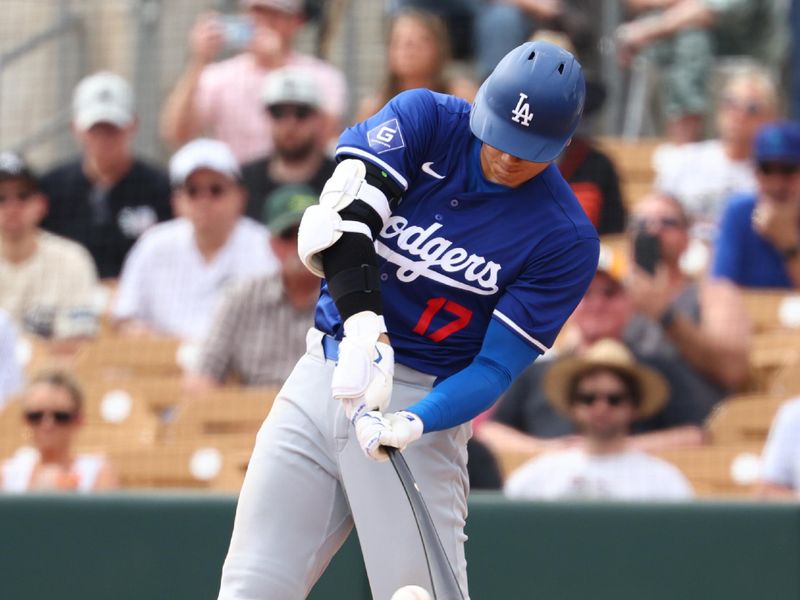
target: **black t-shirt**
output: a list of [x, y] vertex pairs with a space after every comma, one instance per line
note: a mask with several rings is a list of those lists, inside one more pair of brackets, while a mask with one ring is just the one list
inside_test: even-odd
[[[544, 393], [542, 383], [546, 373], [556, 361], [539, 360], [525, 370], [500, 399], [491, 419], [533, 436], [541, 438], [553, 438], [576, 433], [573, 422], [552, 407]], [[667, 358], [648, 358], [636, 357], [639, 362], [656, 370], [668, 381], [670, 388], [667, 404], [660, 412], [645, 420], [634, 423], [632, 430], [636, 433], [655, 431], [683, 425], [702, 425], [713, 407], [720, 399], [719, 395], [681, 361]]]
[[609, 157], [583, 139], [575, 138], [559, 161], [558, 165], [564, 177], [569, 183], [587, 214], [595, 225], [599, 234], [621, 233], [625, 230], [626, 212], [621, 193], [619, 178], [613, 163]]
[[163, 171], [140, 160], [135, 160], [129, 172], [111, 188], [105, 190], [95, 187], [83, 172], [81, 160], [77, 159], [59, 166], [44, 175], [41, 182], [43, 190], [50, 200], [49, 212], [42, 225], [47, 230], [76, 241], [85, 246], [94, 259], [101, 278], [117, 277], [121, 271], [125, 256], [137, 239], [150, 225], [172, 218], [170, 199], [171, 191], [167, 176]]
[[[270, 158], [262, 158], [250, 162], [242, 166], [242, 177], [243, 183], [248, 193], [248, 202], [246, 210], [246, 215], [262, 223], [264, 215], [264, 204], [268, 195], [285, 184], [274, 180], [269, 176], [268, 167]], [[337, 163], [329, 158], [325, 158], [312, 178], [304, 183], [320, 194], [326, 182], [332, 175]]]

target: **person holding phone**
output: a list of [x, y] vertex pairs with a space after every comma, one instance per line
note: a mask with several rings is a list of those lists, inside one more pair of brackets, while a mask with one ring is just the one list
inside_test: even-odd
[[[267, 155], [272, 151], [271, 119], [263, 110], [261, 94], [264, 78], [275, 69], [287, 66], [304, 67], [313, 72], [325, 101], [324, 110], [326, 117], [324, 140], [333, 139], [340, 131], [347, 100], [346, 84], [342, 73], [327, 62], [292, 49], [293, 40], [304, 24], [303, 0], [241, 0], [242, 15], [224, 16], [214, 12], [204, 13], [199, 16], [189, 35], [189, 63], [168, 97], [161, 114], [161, 136], [175, 148], [203, 133], [222, 140], [230, 146], [240, 163]], [[232, 58], [214, 62], [222, 52], [235, 54]]]
[[733, 390], [742, 384], [747, 374], [747, 351], [750, 332], [747, 315], [739, 292], [735, 286], [725, 281], [711, 280], [694, 281], [681, 270], [681, 258], [688, 247], [690, 222], [680, 202], [665, 194], [653, 192], [640, 200], [635, 207], [629, 224], [629, 235], [635, 265], [627, 283], [636, 313], [629, 334], [639, 339], [646, 354], [672, 356], [682, 359], [709, 382], [725, 391]]

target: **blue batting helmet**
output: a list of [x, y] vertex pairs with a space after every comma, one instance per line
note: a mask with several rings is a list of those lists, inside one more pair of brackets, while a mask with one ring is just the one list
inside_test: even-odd
[[473, 134], [482, 141], [501, 151], [531, 162], [547, 162], [553, 160], [563, 151], [578, 125], [583, 110], [585, 95], [585, 83], [580, 64], [571, 53], [549, 42], [537, 41], [522, 44], [510, 52], [502, 59], [479, 89], [471, 110], [470, 127]]

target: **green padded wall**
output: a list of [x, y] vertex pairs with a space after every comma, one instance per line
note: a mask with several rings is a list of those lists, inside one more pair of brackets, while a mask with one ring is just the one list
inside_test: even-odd
[[[539, 503], [509, 502], [494, 494], [472, 494], [467, 547], [472, 600], [800, 600], [800, 504], [707, 503], [646, 505]], [[95, 496], [0, 496], [0, 600], [214, 600], [234, 514], [235, 498], [202, 494], [125, 495]], [[351, 537], [312, 593], [312, 600], [368, 600], [370, 596], [356, 540]]]

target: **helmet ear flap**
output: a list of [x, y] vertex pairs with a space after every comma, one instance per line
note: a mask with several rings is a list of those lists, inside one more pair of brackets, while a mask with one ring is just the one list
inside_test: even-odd
[[508, 53], [500, 62], [478, 91], [470, 114], [470, 126], [474, 135], [487, 144], [519, 158], [533, 162], [548, 162], [554, 160], [568, 144], [580, 121], [586, 94], [585, 82], [580, 64], [571, 53], [556, 45], [545, 41], [526, 42]]

